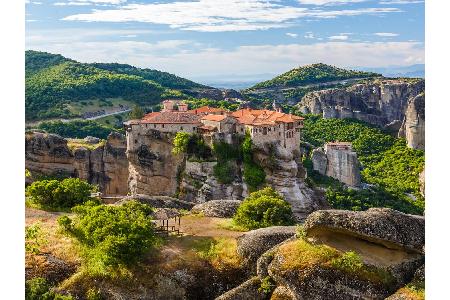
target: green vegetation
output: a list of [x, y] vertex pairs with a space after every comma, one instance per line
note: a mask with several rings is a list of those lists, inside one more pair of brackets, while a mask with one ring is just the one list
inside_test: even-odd
[[77, 215], [72, 218], [64, 216], [57, 220], [64, 232], [75, 238], [82, 246], [84, 256], [87, 262], [86, 267], [88, 272], [92, 274], [101, 274], [106, 275], [110, 272], [116, 271], [124, 267], [134, 264], [146, 253], [158, 244], [159, 239], [155, 236], [154, 229], [154, 225], [150, 216], [152, 209], [150, 206], [135, 201], [131, 201], [119, 206], [99, 205], [89, 200], [87, 203], [77, 206], [71, 210]]
[[233, 217], [233, 222], [237, 225], [247, 229], [254, 229], [273, 226], [288, 225], [292, 225], [294, 222], [290, 204], [285, 201], [281, 195], [271, 188], [268, 187], [261, 190], [251, 193], [239, 206], [236, 213]]
[[51, 286], [45, 279], [40, 277], [37, 277], [26, 281], [25, 286], [25, 299], [28, 300], [71, 300], [74, 298], [71, 296], [67, 296], [56, 293], [51, 290]]
[[[422, 214], [424, 209], [424, 200], [420, 193], [418, 175], [424, 169], [424, 151], [408, 148], [404, 139], [396, 139], [374, 126], [357, 120], [349, 119], [324, 119], [317, 116], [308, 115], [304, 121], [303, 140], [317, 147], [331, 141], [351, 141], [363, 168], [361, 173], [363, 181], [375, 185], [369, 189], [357, 191], [345, 188], [337, 181], [321, 175], [313, 171], [309, 158], [304, 159], [304, 164], [308, 171], [310, 183], [329, 187], [326, 194], [328, 202], [335, 208], [341, 209], [364, 210], [371, 207], [388, 207], [408, 213]], [[412, 194], [416, 199], [412, 199], [408, 194]]]
[[114, 131], [118, 132], [119, 130], [109, 127], [101, 125], [96, 122], [92, 121], [83, 121], [74, 121], [66, 122], [58, 121], [42, 122], [38, 127], [38, 129], [43, 130], [49, 133], [54, 133], [66, 138], [84, 138], [87, 136], [92, 136], [97, 137], [102, 139], [106, 139], [109, 134]]
[[228, 100], [213, 100], [205, 98], [200, 98], [202, 99], [193, 99], [185, 100], [184, 102], [188, 104], [189, 108], [192, 109], [198, 108], [203, 106], [207, 106], [226, 109], [227, 110], [234, 111], [238, 109], [240, 105], [239, 103]]
[[172, 153], [176, 155], [187, 152], [188, 145], [192, 135], [186, 132], [177, 132], [177, 133], [173, 140], [173, 146]]
[[159, 102], [161, 94], [164, 89], [159, 84], [134, 75], [118, 74], [106, 71], [84, 64], [73, 62], [63, 62], [63, 63], [46, 68], [26, 78], [26, 98], [25, 102], [27, 119], [37, 119], [66, 116], [67, 112], [64, 108], [64, 103], [95, 98], [111, 98], [120, 97], [126, 100], [131, 100], [141, 104], [154, 104]]
[[227, 270], [227, 269], [239, 267], [241, 263], [240, 257], [238, 256], [236, 251], [237, 247], [237, 240], [230, 238], [216, 238], [218, 239], [207, 240], [205, 244], [201, 247], [197, 247], [197, 253], [200, 257], [209, 261], [216, 269], [221, 270]]
[[263, 88], [284, 87], [289, 87], [301, 85], [316, 84], [325, 82], [355, 78], [361, 78], [382, 76], [380, 74], [358, 71], [347, 70], [328, 65], [321, 63], [308, 65], [293, 69], [270, 80], [259, 83], [249, 89]]
[[380, 268], [364, 264], [360, 256], [356, 253], [352, 251], [342, 253], [335, 249], [323, 244], [313, 244], [301, 238], [297, 240], [281, 245], [278, 251], [284, 258], [282, 268], [283, 270], [304, 269], [316, 266], [334, 270], [338, 270], [352, 276], [378, 284], [391, 285], [395, 280], [391, 273]]
[[25, 247], [26, 253], [34, 254], [38, 254], [41, 252], [40, 247], [46, 244], [47, 242], [46, 238], [45, 237], [39, 224], [40, 223], [36, 223], [25, 227]]
[[129, 119], [133, 119], [131, 120], [137, 119], [141, 119], [144, 115], [145, 113], [143, 109], [138, 105], [134, 105], [132, 110], [129, 115]]
[[60, 181], [58, 180], [46, 180], [36, 181], [27, 187], [26, 191], [26, 195], [31, 199], [32, 203], [42, 209], [48, 209], [52, 210], [59, 209], [65, 210], [66, 209], [85, 202], [91, 199], [90, 194], [98, 189], [95, 186], [91, 185], [85, 181], [78, 178], [67, 178]]
[[270, 276], [266, 276], [261, 280], [261, 284], [259, 288], [258, 289], [259, 292], [262, 292], [266, 294], [270, 294], [276, 288], [276, 284], [275, 283]]
[[82, 64], [59, 55], [35, 51], [25, 51], [26, 67], [26, 120], [35, 120], [57, 118], [69, 118], [79, 116], [73, 106], [89, 106], [91, 102], [99, 100], [106, 106], [111, 106], [107, 99], [121, 98], [123, 103], [128, 101], [146, 107], [159, 104], [160, 100], [169, 98], [188, 99], [195, 95], [194, 90], [208, 87], [168, 73], [155, 70], [137, 68], [129, 65], [112, 63], [104, 63]]
[[244, 181], [248, 184], [250, 190], [255, 190], [265, 182], [265, 173], [263, 168], [253, 161], [253, 150], [252, 141], [249, 133], [247, 132], [243, 142], [242, 141], [241, 148], [244, 165], [243, 176]]
[[239, 148], [224, 142], [218, 142], [213, 144], [213, 151], [217, 159], [217, 164], [213, 167], [214, 175], [220, 183], [227, 184], [231, 183], [234, 179], [237, 172], [234, 162], [241, 160], [241, 154]]

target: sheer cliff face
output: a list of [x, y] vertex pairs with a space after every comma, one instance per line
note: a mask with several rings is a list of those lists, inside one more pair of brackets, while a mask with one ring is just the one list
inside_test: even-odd
[[25, 141], [26, 146], [25, 151], [25, 166], [34, 176], [42, 175], [46, 176], [77, 177], [85, 180], [93, 184], [98, 184], [100, 189], [104, 194], [111, 195], [126, 195], [128, 190], [127, 182], [128, 176], [128, 162], [125, 155], [126, 149], [125, 137], [122, 134], [112, 133], [104, 144], [92, 149], [80, 146], [70, 149], [67, 144], [67, 140], [57, 135], [35, 132], [26, 134]]
[[402, 125], [399, 132], [399, 137], [405, 137], [407, 141], [409, 147], [416, 149], [425, 150], [425, 96], [423, 92], [415, 97], [409, 99], [406, 110]]
[[330, 89], [312, 92], [305, 95], [298, 105], [301, 111], [305, 113], [321, 114], [325, 118], [356, 118], [376, 125], [383, 126], [388, 124], [396, 120], [402, 121], [404, 118], [409, 99], [416, 96], [424, 91], [425, 87], [425, 80], [414, 80], [390, 79], [381, 80], [377, 79], [366, 83], [361, 83], [355, 84], [347, 88], [340, 88]]
[[[129, 189], [132, 194], [161, 195], [172, 196], [176, 194], [181, 173], [184, 166], [184, 155], [173, 155], [172, 150], [173, 146], [171, 142], [174, 134], [164, 133], [149, 129], [148, 131], [131, 134], [127, 134], [128, 143], [127, 156], [129, 163], [129, 177], [128, 181]], [[139, 136], [134, 136], [134, 134], [139, 134]]]

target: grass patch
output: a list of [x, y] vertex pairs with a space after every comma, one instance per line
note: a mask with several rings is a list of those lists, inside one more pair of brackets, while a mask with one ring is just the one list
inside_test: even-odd
[[219, 238], [211, 240], [209, 246], [205, 248], [204, 247], [197, 252], [200, 257], [209, 261], [216, 269], [220, 270], [224, 270], [232, 268], [237, 268], [241, 265], [241, 261], [236, 251], [237, 247], [237, 240], [230, 238]]
[[343, 253], [329, 246], [321, 244], [315, 245], [303, 239], [298, 240], [282, 245], [278, 250], [283, 256], [282, 270], [303, 269], [318, 265], [322, 267], [341, 271], [352, 276], [377, 284], [392, 285], [394, 278], [390, 273], [385, 270], [364, 264], [360, 256], [356, 253], [352, 251]]
[[228, 230], [232, 231], [243, 232], [249, 231], [247, 229], [237, 224], [231, 218], [227, 219], [229, 218], [222, 220], [217, 224], [218, 229], [219, 228]]
[[84, 147], [85, 148], [92, 151], [100, 147], [105, 145], [106, 141], [106, 140], [101, 139], [99, 143], [96, 144], [92, 144], [88, 143], [82, 139], [68, 139], [67, 145], [70, 150], [73, 151], [78, 148]]

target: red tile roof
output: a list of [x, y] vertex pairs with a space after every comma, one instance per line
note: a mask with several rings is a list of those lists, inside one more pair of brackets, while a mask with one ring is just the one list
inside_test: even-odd
[[225, 115], [214, 115], [211, 114], [207, 115], [201, 118], [201, 120], [217, 121], [219, 122], [223, 120], [229, 116]]
[[279, 122], [288, 123], [296, 121], [303, 120], [304, 118], [298, 116], [292, 115], [270, 110], [256, 110], [245, 108], [247, 109], [242, 109], [232, 113], [232, 116], [236, 117], [240, 123], [257, 126], [260, 125], [273, 125]]
[[227, 110], [220, 108], [216, 108], [207, 106], [203, 106], [198, 108], [187, 111], [190, 112], [197, 114], [218, 113], [226, 113], [227, 111]]
[[172, 112], [156, 112], [145, 115], [143, 119], [142, 118], [142, 123], [163, 124], [171, 123], [176, 124], [198, 124], [199, 122], [200, 116], [189, 112], [181, 112], [176, 111]]

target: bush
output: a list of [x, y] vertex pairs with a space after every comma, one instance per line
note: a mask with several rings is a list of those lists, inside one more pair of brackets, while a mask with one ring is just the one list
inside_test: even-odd
[[26, 188], [26, 194], [31, 198], [33, 202], [43, 208], [51, 208], [55, 209], [62, 208], [69, 208], [75, 205], [83, 203], [90, 199], [90, 196], [92, 192], [96, 191], [96, 187], [78, 178], [68, 178], [61, 181], [57, 180], [46, 180], [36, 181]]
[[236, 170], [232, 164], [228, 162], [222, 162], [220, 161], [213, 167], [214, 175], [220, 183], [224, 184], [228, 184], [232, 182], [233, 182], [235, 176]]
[[263, 184], [265, 180], [265, 174], [264, 169], [253, 161], [253, 150], [252, 141], [249, 133], [247, 131], [245, 137], [241, 145], [242, 156], [243, 158], [244, 164], [243, 177], [244, 181], [249, 185], [250, 190], [256, 190], [259, 186]]
[[26, 281], [25, 286], [25, 299], [28, 300], [71, 300], [74, 298], [71, 296], [65, 296], [54, 292], [50, 290], [51, 287], [45, 279], [40, 277], [37, 277]]
[[288, 225], [294, 224], [292, 212], [290, 204], [285, 201], [278, 193], [268, 186], [267, 188], [251, 193], [241, 204], [238, 208], [236, 213], [233, 217], [233, 222], [237, 225], [247, 229], [254, 229], [273, 226]]
[[187, 149], [191, 136], [189, 133], [183, 132], [177, 132], [177, 133], [173, 140], [173, 146], [172, 153], [176, 155], [179, 154], [188, 152], [187, 151]]
[[93, 272], [108, 273], [109, 267], [130, 265], [136, 262], [148, 251], [157, 244], [158, 240], [155, 235], [154, 230], [154, 225], [150, 216], [152, 209], [150, 206], [135, 201], [131, 201], [119, 206], [99, 205], [93, 202], [89, 201], [87, 203], [74, 207], [72, 210], [76, 215], [73, 219], [66, 216], [59, 218], [58, 222], [63, 231], [77, 239], [81, 244], [88, 262], [88, 266]]

